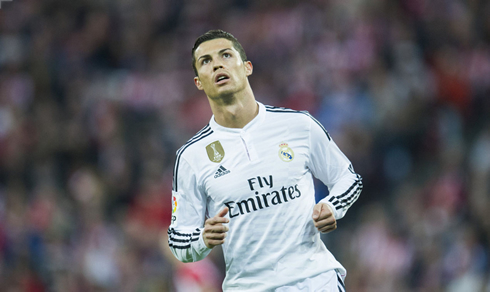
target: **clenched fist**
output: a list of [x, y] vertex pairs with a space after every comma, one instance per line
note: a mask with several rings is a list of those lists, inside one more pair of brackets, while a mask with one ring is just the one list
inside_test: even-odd
[[315, 226], [320, 232], [325, 233], [331, 232], [337, 228], [336, 220], [332, 211], [329, 205], [325, 203], [319, 203], [314, 206], [312, 215], [313, 221]]
[[224, 217], [228, 212], [228, 207], [223, 208], [218, 214], [213, 217], [206, 220], [205, 223], [203, 235], [204, 243], [208, 248], [212, 248], [225, 242], [226, 232], [229, 230], [227, 226], [223, 225], [223, 223], [228, 223], [229, 219]]

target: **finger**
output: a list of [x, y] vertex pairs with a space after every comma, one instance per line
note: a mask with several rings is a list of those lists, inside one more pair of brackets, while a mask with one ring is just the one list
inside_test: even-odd
[[316, 218], [312, 218], [317, 221], [331, 217], [333, 217], [333, 213], [329, 205], [324, 203], [319, 203], [319, 204], [320, 212]]
[[319, 231], [323, 231], [328, 230], [333, 228], [334, 230], [337, 226], [337, 222], [332, 222], [334, 223], [322, 225], [317, 227], [317, 228]]
[[215, 225], [224, 223], [228, 223], [229, 221], [229, 219], [223, 217], [219, 217], [215, 216], [215, 217], [210, 218], [205, 221], [205, 225]]
[[210, 224], [212, 225], [220, 223], [228, 223], [229, 221], [229, 219], [224, 217], [226, 215], [228, 211], [228, 207], [225, 207], [217, 214], [213, 217], [206, 220], [205, 224]]
[[204, 235], [208, 241], [211, 240], [224, 240], [222, 239], [226, 238], [226, 233], [208, 233]]
[[314, 226], [317, 228], [321, 228], [321, 227], [334, 224], [336, 221], [333, 217], [329, 217], [329, 218], [318, 221], [314, 221]]
[[207, 246], [208, 244], [208, 247], [212, 248], [212, 247], [224, 244], [225, 240], [223, 239], [219, 240], [209, 240]]
[[335, 225], [337, 224], [335, 220], [334, 222], [332, 222], [324, 224], [320, 224], [315, 227], [320, 230], [320, 229], [331, 226], [337, 226]]
[[215, 217], [217, 216], [220, 217], [224, 217], [228, 212], [228, 207], [224, 207]]
[[[205, 245], [209, 248], [213, 248], [215, 246], [223, 244], [227, 235], [225, 232], [213, 232], [212, 228], [210, 231], [210, 227], [217, 227], [215, 226], [207, 226], [204, 231], [203, 236], [204, 241]], [[227, 230], [227, 226], [220, 226], [222, 227], [226, 227], [226, 231]]]
[[228, 227], [220, 224], [218, 225], [209, 225], [205, 226], [204, 232], [207, 233], [224, 233], [228, 231], [229, 229]]
[[323, 233], [327, 233], [332, 231], [336, 229], [337, 227], [336, 223], [334, 224], [325, 226], [325, 227], [317, 229], [319, 230], [319, 231]]
[[323, 208], [322, 213], [320, 213], [318, 217], [315, 221], [319, 221], [331, 219], [334, 220], [333, 214], [328, 211], [324, 211], [326, 210], [324, 209]]
[[316, 204], [313, 209], [313, 213], [312, 216], [314, 220], [317, 220], [320, 214], [322, 209], [322, 205], [320, 204]]

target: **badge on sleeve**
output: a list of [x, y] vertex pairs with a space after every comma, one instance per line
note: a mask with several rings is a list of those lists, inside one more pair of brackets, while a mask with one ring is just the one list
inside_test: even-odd
[[207, 155], [212, 162], [218, 163], [222, 161], [224, 157], [225, 153], [220, 141], [216, 141], [206, 146]]
[[173, 194], [172, 197], [172, 224], [175, 223], [175, 222], [177, 218], [177, 207], [178, 205], [177, 194]]

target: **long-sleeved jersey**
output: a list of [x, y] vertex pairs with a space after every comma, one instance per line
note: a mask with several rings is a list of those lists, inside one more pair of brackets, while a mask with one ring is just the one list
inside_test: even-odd
[[172, 222], [168, 230], [170, 247], [175, 256], [183, 262], [197, 261], [208, 255], [211, 250], [205, 246], [202, 236], [205, 219], [216, 215], [223, 207], [228, 207], [229, 229], [223, 248], [226, 270], [226, 275], [223, 285], [223, 291], [266, 291], [323, 273], [336, 268], [345, 274], [345, 270], [324, 245], [312, 219], [312, 213], [315, 202], [313, 175], [322, 181], [329, 189], [329, 194], [321, 201], [330, 205], [336, 219], [342, 218], [348, 209], [358, 198], [362, 189], [361, 177], [355, 173], [351, 163], [339, 149], [323, 126], [308, 113], [281, 108], [271, 107], [259, 103], [259, 114], [242, 129], [228, 128], [218, 125], [212, 116], [210, 123], [177, 151], [174, 173], [172, 207]]

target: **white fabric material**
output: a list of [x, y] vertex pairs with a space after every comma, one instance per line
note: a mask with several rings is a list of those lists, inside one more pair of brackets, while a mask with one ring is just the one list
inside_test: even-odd
[[281, 287], [274, 290], [274, 292], [340, 292], [345, 292], [344, 285], [338, 273], [334, 269], [329, 271], [321, 274], [298, 282], [294, 284]]
[[[173, 212], [172, 223], [169, 229], [169, 245], [176, 258], [185, 262], [201, 260], [210, 252], [202, 238], [202, 230], [206, 218], [214, 216], [227, 205], [230, 210], [226, 216], [230, 219], [229, 228], [223, 249], [226, 266], [226, 277], [223, 284], [223, 291], [271, 291], [276, 288], [332, 270], [337, 269], [345, 276], [345, 270], [324, 245], [312, 221], [312, 210], [315, 203], [315, 196], [312, 175], [316, 175], [331, 191], [322, 201], [331, 205], [337, 219], [341, 219], [359, 195], [362, 188], [361, 178], [354, 171], [349, 161], [318, 122], [307, 113], [269, 107], [259, 103], [259, 115], [242, 129], [225, 128], [216, 123], [213, 116], [210, 123], [177, 152], [176, 164], [174, 169]], [[223, 146], [224, 155], [219, 163], [211, 161], [205, 147], [217, 141]]]

